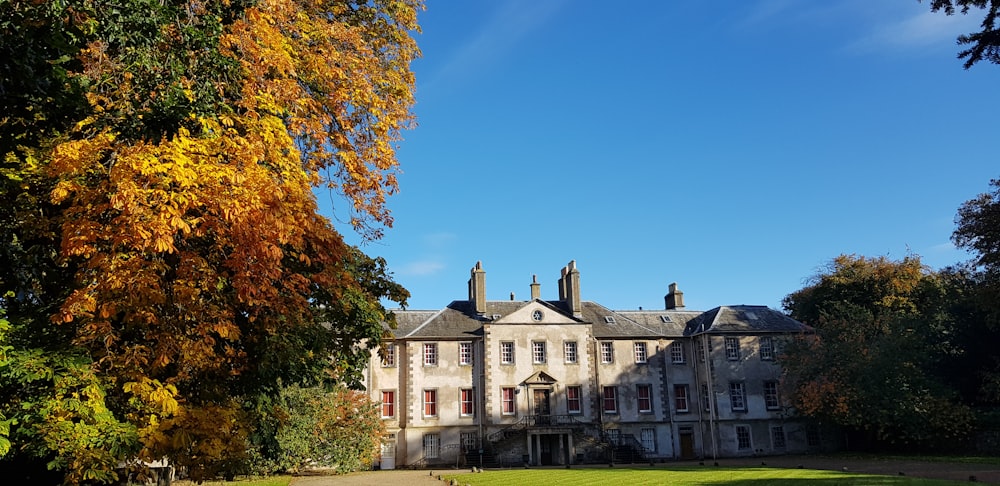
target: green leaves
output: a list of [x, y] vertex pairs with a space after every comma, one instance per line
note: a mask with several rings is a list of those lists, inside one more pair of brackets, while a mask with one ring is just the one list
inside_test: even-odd
[[809, 286], [788, 296], [783, 302], [792, 316], [814, 326], [815, 334], [787, 345], [782, 361], [786, 371], [785, 385], [790, 388], [796, 407], [804, 414], [841, 425], [861, 435], [867, 446], [901, 444], [932, 447], [946, 439], [960, 438], [971, 430], [972, 416], [969, 408], [958, 402], [957, 395], [941, 369], [953, 350], [954, 332], [961, 324], [949, 313], [943, 276], [925, 269], [917, 257], [907, 257], [900, 261], [842, 255], [834, 260], [825, 272], [813, 278]]

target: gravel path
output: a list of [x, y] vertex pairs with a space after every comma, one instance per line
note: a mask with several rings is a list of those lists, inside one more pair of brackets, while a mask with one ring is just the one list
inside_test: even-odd
[[[994, 465], [896, 460], [866, 460], [805, 456], [777, 456], [753, 459], [719, 459], [719, 466], [733, 467], [765, 465], [769, 467], [792, 468], [800, 467], [811, 469], [840, 470], [870, 474], [897, 475], [901, 472], [908, 476], [969, 482], [973, 475], [979, 483], [1000, 484], [1000, 465]], [[435, 470], [402, 470], [362, 472], [338, 476], [306, 476], [295, 478], [290, 486], [372, 486], [393, 485], [400, 486], [443, 485], [437, 479], [437, 475], [457, 472], [453, 469]], [[698, 462], [681, 461], [658, 464], [652, 467], [665, 469], [676, 466], [698, 466]], [[646, 465], [622, 465], [622, 467], [650, 467]]]

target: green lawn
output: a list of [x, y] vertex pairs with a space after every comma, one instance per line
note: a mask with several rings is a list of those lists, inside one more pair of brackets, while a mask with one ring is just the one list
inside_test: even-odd
[[566, 486], [606, 486], [623, 484], [628, 486], [673, 484], [692, 485], [732, 485], [755, 486], [773, 485], [784, 486], [802, 485], [806, 486], [841, 485], [915, 485], [938, 486], [965, 484], [970, 483], [894, 476], [870, 475], [837, 471], [757, 467], [735, 468], [673, 467], [669, 468], [641, 469], [619, 468], [534, 469], [491, 471], [481, 473], [441, 474], [445, 480], [457, 479], [459, 485], [486, 486], [527, 485]]

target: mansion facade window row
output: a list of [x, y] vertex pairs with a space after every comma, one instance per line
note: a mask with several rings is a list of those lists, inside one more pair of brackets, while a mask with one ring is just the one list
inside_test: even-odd
[[[725, 358], [730, 361], [738, 361], [744, 358], [744, 351], [739, 337], [724, 337]], [[759, 360], [764, 361], [774, 361], [776, 353], [773, 336], [761, 336], [757, 338]], [[688, 364], [685, 342], [675, 341], [669, 345], [669, 355], [670, 363], [678, 365]], [[579, 359], [578, 340], [567, 340], [562, 342], [563, 362], [567, 364], [576, 364]], [[516, 343], [512, 341], [503, 341], [499, 343], [500, 364], [515, 364], [515, 353]], [[438, 343], [423, 343], [422, 360], [424, 366], [438, 366]], [[454, 343], [459, 347], [458, 365], [471, 366], [474, 361], [472, 341]], [[548, 361], [546, 341], [531, 341], [532, 363], [543, 364]], [[600, 348], [600, 363], [605, 364], [615, 364], [614, 341], [601, 340], [599, 344]], [[649, 343], [645, 341], [634, 341], [633, 346], [634, 363], [639, 364], [647, 363], [649, 358]], [[382, 367], [396, 367], [396, 345], [391, 343], [386, 346], [382, 360]], [[704, 363], [706, 349], [697, 345], [698, 361]], [[709, 343], [708, 352], [712, 351]]]
[[[652, 384], [641, 383], [630, 386], [634, 390], [632, 406], [641, 414], [650, 414], [654, 412], [656, 403], [660, 403]], [[622, 385], [603, 385], [600, 390], [599, 398], [602, 413], [619, 414], [622, 397], [621, 388], [629, 388]], [[562, 397], [567, 415], [583, 414], [583, 402], [585, 398], [582, 385], [566, 385]], [[502, 414], [509, 416], [528, 414], [533, 411], [526, 409], [519, 411], [517, 398], [519, 386], [500, 386], [501, 408]], [[472, 387], [458, 388], [458, 399], [447, 401], [457, 406], [460, 417], [474, 417], [477, 412], [475, 391]], [[731, 412], [747, 412], [747, 393], [745, 381], [737, 381], [728, 383], [728, 398]], [[690, 384], [672, 384], [672, 392], [673, 414], [683, 414], [691, 412]], [[779, 392], [779, 382], [775, 380], [766, 380], [760, 383], [766, 411], [774, 411], [782, 409]], [[422, 389], [422, 417], [433, 418], [438, 416], [439, 404], [438, 389]], [[381, 417], [387, 419], [396, 418], [397, 398], [397, 390], [381, 390]], [[711, 411], [709, 388], [707, 384], [702, 384], [701, 400], [705, 412]]]

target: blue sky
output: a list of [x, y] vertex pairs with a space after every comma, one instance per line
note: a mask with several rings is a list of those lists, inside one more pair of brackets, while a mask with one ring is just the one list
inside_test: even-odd
[[[527, 300], [532, 275], [537, 273], [544, 299], [556, 299], [559, 270], [571, 260], [577, 260], [583, 297], [616, 309], [660, 309], [669, 283], [678, 282], [689, 309], [704, 310], [720, 305], [756, 304], [779, 308], [781, 300], [840, 253], [900, 258], [911, 252], [936, 269], [968, 258], [949, 242], [959, 204], [987, 190], [989, 179], [1000, 176], [995, 161], [995, 89], [1000, 67], [986, 63], [963, 71], [954, 37], [975, 29], [981, 15], [946, 17], [913, 0], [750, 0], [741, 2], [538, 0], [428, 0], [417, 39], [424, 56], [415, 63], [418, 126], [400, 142], [401, 192], [388, 201], [396, 222], [382, 240], [362, 245], [368, 254], [385, 257], [397, 280], [411, 291], [410, 309], [437, 309], [465, 296], [469, 270], [480, 259], [487, 272], [487, 298]], [[319, 196], [325, 212], [337, 224], [349, 216], [330, 209], [330, 196]]]

